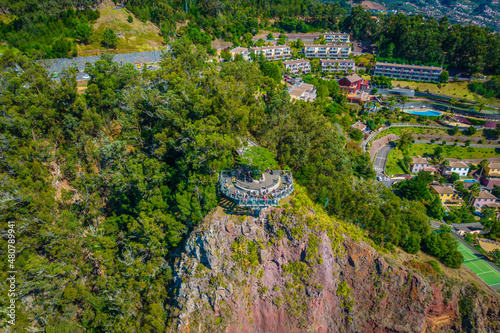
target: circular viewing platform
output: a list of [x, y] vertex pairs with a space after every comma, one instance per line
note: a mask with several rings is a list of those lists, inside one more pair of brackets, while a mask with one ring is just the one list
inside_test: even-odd
[[245, 207], [262, 207], [277, 206], [280, 200], [293, 193], [293, 178], [290, 170], [268, 170], [262, 173], [260, 179], [253, 179], [255, 173], [251, 170], [241, 168], [237, 170], [225, 170], [220, 173], [219, 182], [219, 187], [222, 193], [240, 206]]

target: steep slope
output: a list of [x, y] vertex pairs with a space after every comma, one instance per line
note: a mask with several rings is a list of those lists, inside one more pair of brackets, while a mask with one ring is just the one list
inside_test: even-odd
[[466, 331], [493, 332], [497, 330], [500, 317], [498, 297], [457, 281], [451, 283], [432, 275], [426, 277], [388, 257], [384, 258], [370, 245], [359, 229], [333, 221], [321, 212], [321, 208], [314, 206], [299, 187], [298, 194], [283, 208], [262, 211], [258, 218], [226, 215], [221, 209], [210, 215], [186, 242], [183, 252], [176, 261], [174, 269], [175, 288], [172, 292], [173, 304], [171, 331], [209, 332], [417, 332]]

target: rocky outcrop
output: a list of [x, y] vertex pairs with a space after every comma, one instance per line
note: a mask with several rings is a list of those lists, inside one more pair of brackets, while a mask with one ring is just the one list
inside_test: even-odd
[[[499, 320], [498, 299], [472, 292], [460, 283], [453, 284], [430, 280], [420, 275], [411, 267], [407, 267], [388, 257], [384, 258], [368, 244], [359, 230], [342, 224], [303, 208], [299, 210], [288, 207], [264, 212], [258, 217], [225, 215], [220, 209], [208, 217], [187, 241], [183, 252], [175, 262], [171, 331], [211, 332], [436, 332], [470, 330], [480, 327], [482, 332], [495, 332]], [[468, 313], [461, 313], [460, 306], [467, 299]]]

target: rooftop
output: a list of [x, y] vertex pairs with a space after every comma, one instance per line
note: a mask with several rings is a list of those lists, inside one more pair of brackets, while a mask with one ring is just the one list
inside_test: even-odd
[[286, 65], [287, 64], [292, 64], [305, 63], [309, 63], [309, 60], [305, 59], [299, 59], [297, 60], [292, 60], [284, 61], [282, 62]]
[[352, 74], [343, 78], [347, 79], [347, 80], [352, 83], [355, 82], [362, 81], [362, 76], [361, 78], [358, 74], [354, 73], [355, 74]]
[[452, 188], [447, 186], [437, 185], [430, 185], [431, 188], [435, 190], [438, 194], [454, 194], [455, 192], [456, 191]]
[[249, 50], [247, 49], [249, 48], [240, 47], [236, 47], [238, 48], [235, 48], [229, 51], [229, 52], [234, 53], [238, 53], [236, 54], [241, 53]]
[[250, 49], [255, 51], [258, 50], [278, 49], [282, 49], [284, 48], [289, 49], [290, 47], [286, 45], [277, 45], [275, 46], [254, 47]]
[[487, 191], [483, 191], [485, 190], [481, 191], [480, 191], [476, 198], [481, 199], [497, 199], [494, 195]]
[[350, 35], [349, 33], [333, 32], [326, 32], [322, 34], [323, 36], [332, 35], [344, 36], [348, 36]]
[[367, 128], [367, 125], [364, 124], [360, 122], [355, 123], [352, 127], [352, 128], [357, 129], [363, 131]]
[[457, 162], [450, 162], [450, 167], [453, 168], [469, 168], [469, 166], [463, 162], [459, 161], [455, 161]]
[[353, 60], [340, 60], [324, 59], [320, 59], [320, 64], [323, 63], [355, 63], [355, 61]]
[[328, 43], [326, 44], [305, 44], [304, 47], [350, 47], [350, 45], [349, 44], [341, 43]]
[[491, 163], [487, 166], [491, 169], [500, 169], [500, 163]]
[[442, 67], [426, 66], [422, 65], [402, 64], [390, 63], [378, 62], [377, 61], [376, 66], [383, 66], [400, 67], [404, 68], [423, 69], [437, 69], [435, 70], [442, 69], [440, 70], [444, 69]]
[[413, 164], [430, 164], [430, 163], [427, 158], [418, 157], [414, 157], [412, 158]]

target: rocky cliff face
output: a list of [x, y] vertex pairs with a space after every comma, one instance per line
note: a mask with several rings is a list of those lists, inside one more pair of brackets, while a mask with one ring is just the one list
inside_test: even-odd
[[286, 208], [262, 211], [259, 218], [227, 215], [220, 210], [207, 217], [203, 224], [191, 235], [175, 265], [171, 331], [200, 332], [428, 332], [460, 331], [498, 332], [500, 315], [498, 298], [479, 293], [478, 289], [456, 282], [450, 283], [432, 273], [424, 278], [414, 267], [407, 267], [388, 257], [384, 258], [369, 245], [359, 229], [336, 222], [322, 214], [316, 214], [312, 209], [300, 208], [295, 205]]

